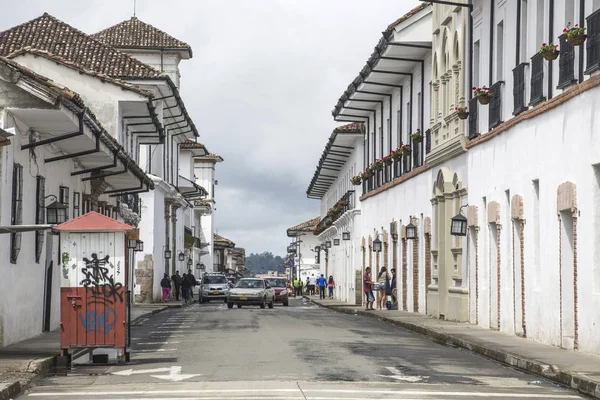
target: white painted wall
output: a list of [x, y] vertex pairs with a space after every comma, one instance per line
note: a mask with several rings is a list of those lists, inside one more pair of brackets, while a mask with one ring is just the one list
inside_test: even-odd
[[179, 64], [181, 60], [180, 54], [176, 52], [170, 52], [166, 51], [162, 52], [159, 50], [151, 50], [147, 51], [127, 49], [121, 49], [121, 51], [129, 54], [144, 63], [162, 72], [165, 72], [173, 81], [178, 88], [180, 85], [180, 79]]

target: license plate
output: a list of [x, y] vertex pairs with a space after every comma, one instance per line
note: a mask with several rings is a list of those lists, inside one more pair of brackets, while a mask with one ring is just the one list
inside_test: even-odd
[[213, 291], [214, 296], [215, 295], [217, 295], [221, 292], [217, 291]]
[[249, 298], [245, 297], [240, 297], [240, 300], [246, 300]]

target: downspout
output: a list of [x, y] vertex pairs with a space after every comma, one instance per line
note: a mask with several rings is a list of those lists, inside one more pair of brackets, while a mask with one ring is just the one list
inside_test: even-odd
[[380, 123], [381, 123], [380, 128], [381, 132], [380, 139], [381, 143], [380, 144], [380, 152], [381, 158], [383, 158], [384, 142], [383, 137], [384, 139], [384, 119], [383, 115], [384, 111], [384, 103], [382, 100], [381, 104]]
[[467, 99], [471, 100], [473, 96], [473, 92], [471, 89], [473, 86], [473, 54], [474, 44], [473, 29], [474, 31], [473, 24], [473, 18], [472, 13], [473, 7], [472, 0], [469, 0], [468, 15], [469, 13], [469, 55], [470, 53], [469, 62], [469, 85], [467, 89], [469, 94]]
[[388, 131], [389, 129], [388, 135], [389, 141], [388, 139], [389, 148], [389, 152], [391, 153], [393, 149], [392, 144], [392, 136], [393, 138], [392, 129], [393, 115], [392, 111], [393, 93], [389, 95], [389, 119], [390, 123], [388, 125]]
[[376, 156], [376, 142], [377, 144], [376, 137], [376, 130], [377, 126], [376, 125], [377, 118], [376, 117], [376, 107], [374, 110], [374, 118], [373, 141], [373, 145], [372, 143], [373, 151], [373, 162], [377, 159]]
[[[548, 43], [552, 43], [553, 33], [554, 8], [554, 0], [549, 0], [549, 39]], [[553, 73], [553, 62], [554, 61], [550, 60], [548, 70], [548, 99], [549, 101], [552, 97]]]
[[[579, 46], [579, 75], [578, 79], [579, 83], [582, 83], [584, 79], [584, 67], [583, 46]], [[585, 16], [584, 18], [585, 10], [585, 0], [580, 0], [580, 12], [579, 25], [580, 27], [584, 27], [585, 21]]]
[[422, 139], [420, 144], [421, 150], [421, 165], [423, 165], [425, 158], [424, 145], [425, 141], [424, 116], [424, 93], [425, 71], [424, 60], [421, 63], [421, 98], [420, 105], [421, 110], [420, 121], [422, 132]]
[[522, 21], [521, 20], [522, 6], [522, 2], [521, 0], [517, 0], [517, 15], [516, 19], [517, 23], [516, 36], [516, 50], [515, 67], [519, 65], [520, 64], [520, 60], [521, 30]]
[[488, 81], [489, 86], [493, 85], [493, 61], [494, 39], [494, 9], [495, 5], [494, 0], [490, 0], [490, 29], [489, 52], [489, 77]]

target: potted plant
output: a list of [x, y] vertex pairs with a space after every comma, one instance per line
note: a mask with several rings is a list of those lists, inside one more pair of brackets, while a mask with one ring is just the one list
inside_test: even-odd
[[360, 175], [358, 175], [351, 178], [351, 183], [356, 186], [360, 185], [362, 182], [362, 174]]
[[455, 107], [456, 113], [457, 111], [458, 117], [462, 120], [463, 120], [467, 119], [469, 114], [468, 109], [466, 106], [464, 107]]
[[402, 145], [401, 150], [402, 148], [402, 153], [405, 155], [409, 155], [411, 150], [411, 146], [407, 144], [406, 145]]
[[543, 43], [539, 51], [540, 54], [547, 60], [554, 60], [557, 58], [559, 54], [558, 45], [555, 45], [552, 43], [549, 44]]
[[372, 165], [371, 167], [373, 171], [378, 171], [382, 170], [384, 165], [382, 160], [376, 160]]
[[391, 157], [391, 153], [390, 155], [383, 157], [382, 161], [383, 161], [386, 166], [388, 166], [392, 164], [393, 163], [393, 159]]
[[364, 180], [366, 180], [370, 178], [373, 174], [369, 167], [368, 166], [362, 174], [361, 173], [361, 178]]
[[480, 104], [485, 105], [489, 103], [491, 99], [492, 95], [491, 90], [484, 86], [479, 88], [473, 86], [472, 90], [474, 91], [474, 95], [478, 100]]
[[563, 33], [567, 34], [567, 41], [574, 46], [581, 46], [585, 41], [587, 37], [585, 33], [585, 27], [581, 27], [577, 24], [571, 28], [571, 22], [568, 22], [567, 28], [563, 29]]
[[411, 134], [411, 138], [414, 142], [419, 143], [422, 141], [422, 134], [420, 128], [418, 128], [416, 132]]
[[[398, 147], [397, 149], [392, 152], [390, 156], [391, 156], [392, 160], [396, 161], [400, 159], [402, 155], [402, 151], [401, 147]], [[402, 145], [403, 144], [399, 145], [402, 146]]]

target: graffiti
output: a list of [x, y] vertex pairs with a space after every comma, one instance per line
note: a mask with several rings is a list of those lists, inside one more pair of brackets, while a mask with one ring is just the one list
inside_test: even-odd
[[63, 275], [64, 279], [68, 279], [69, 275], [68, 262], [69, 264], [70, 259], [70, 255], [68, 252], [64, 252], [62, 253], [62, 257]]
[[121, 272], [120, 273], [121, 269], [121, 264], [119, 260], [117, 263], [117, 274], [120, 274]]
[[92, 296], [88, 297], [88, 304], [97, 303], [110, 304], [114, 304], [117, 300], [122, 303], [123, 301], [123, 293], [119, 290], [124, 286], [119, 282], [115, 282], [114, 276], [110, 272], [109, 267], [114, 270], [114, 266], [109, 261], [109, 256], [99, 259], [96, 253], [93, 253], [91, 260], [84, 257], [85, 267], [80, 271], [86, 276], [80, 283], [86, 288], [90, 288]]
[[115, 309], [111, 308], [107, 308], [104, 312], [98, 311], [86, 311], [85, 317], [80, 311], [79, 317], [84, 327], [86, 332], [95, 332], [103, 334], [107, 334], [113, 329], [117, 319], [117, 315]]

